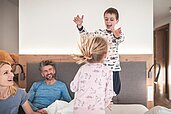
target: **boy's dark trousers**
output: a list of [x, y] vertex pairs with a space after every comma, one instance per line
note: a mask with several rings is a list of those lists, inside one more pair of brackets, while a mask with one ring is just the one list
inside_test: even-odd
[[120, 72], [118, 71], [113, 71], [113, 88], [114, 92], [118, 95], [120, 93], [121, 85], [120, 76]]

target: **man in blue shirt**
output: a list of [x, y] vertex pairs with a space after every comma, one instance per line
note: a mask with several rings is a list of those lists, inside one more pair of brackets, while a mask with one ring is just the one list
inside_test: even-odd
[[51, 104], [57, 100], [63, 100], [68, 102], [71, 101], [71, 98], [68, 91], [66, 86], [63, 82], [56, 80], [56, 70], [55, 66], [53, 62], [48, 60], [47, 60], [40, 62], [40, 70], [42, 77], [46, 78], [45, 79], [37, 82], [34, 82], [28, 93], [29, 93], [29, 99], [28, 99], [31, 106], [33, 110], [42, 113], [48, 113], [42, 108], [46, 108]]

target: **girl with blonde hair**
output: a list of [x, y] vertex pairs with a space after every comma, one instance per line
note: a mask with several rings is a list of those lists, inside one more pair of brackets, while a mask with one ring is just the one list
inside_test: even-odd
[[81, 43], [80, 45], [81, 55], [78, 55], [74, 58], [78, 60], [78, 63], [86, 63], [80, 67], [78, 71], [70, 85], [71, 91], [75, 93], [74, 114], [105, 114], [105, 109], [110, 103], [114, 95], [113, 88], [112, 73], [111, 69], [104, 65], [103, 61], [106, 56], [107, 52], [107, 43], [105, 39], [103, 37], [92, 34], [83, 34], [81, 37]]
[[18, 88], [16, 84], [15, 84], [13, 80], [14, 74], [13, 75], [11, 64], [5, 61], [0, 61], [0, 114], [18, 114], [18, 110], [19, 106], [22, 106], [26, 114], [38, 114], [40, 113], [33, 112], [28, 102], [28, 96], [24, 90], [20, 88]]

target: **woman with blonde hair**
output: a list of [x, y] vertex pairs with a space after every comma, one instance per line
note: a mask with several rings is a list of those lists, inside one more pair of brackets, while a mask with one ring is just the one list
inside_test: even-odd
[[22, 89], [17, 87], [13, 80], [14, 74], [13, 75], [11, 64], [5, 61], [0, 61], [0, 114], [18, 114], [19, 105], [20, 106], [22, 106], [26, 114], [40, 114], [38, 113], [33, 111], [30, 106], [27, 99], [28, 99], [28, 96], [26, 92]]
[[92, 34], [83, 34], [81, 37], [81, 46], [80, 44], [81, 55], [74, 56], [76, 60], [77, 59], [79, 64], [84, 63], [86, 63], [80, 67], [78, 71], [70, 85], [71, 92], [75, 92], [74, 114], [105, 114], [105, 109], [110, 103], [112, 99], [112, 98], [115, 94], [113, 91], [113, 83], [112, 78], [113, 80], [111, 69], [103, 64], [103, 61], [106, 56], [107, 52], [107, 43], [105, 39], [103, 37]]

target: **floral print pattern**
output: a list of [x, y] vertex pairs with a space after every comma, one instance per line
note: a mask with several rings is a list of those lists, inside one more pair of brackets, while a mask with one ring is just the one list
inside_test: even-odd
[[73, 80], [70, 85], [70, 88], [72, 92], [75, 92], [75, 99], [74, 110], [76, 110], [80, 108], [83, 108], [89, 110], [103, 110], [108, 106], [112, 99], [112, 98], [115, 94], [113, 91], [113, 78], [111, 69], [107, 66], [101, 63], [88, 63], [82, 66], [81, 66]]

